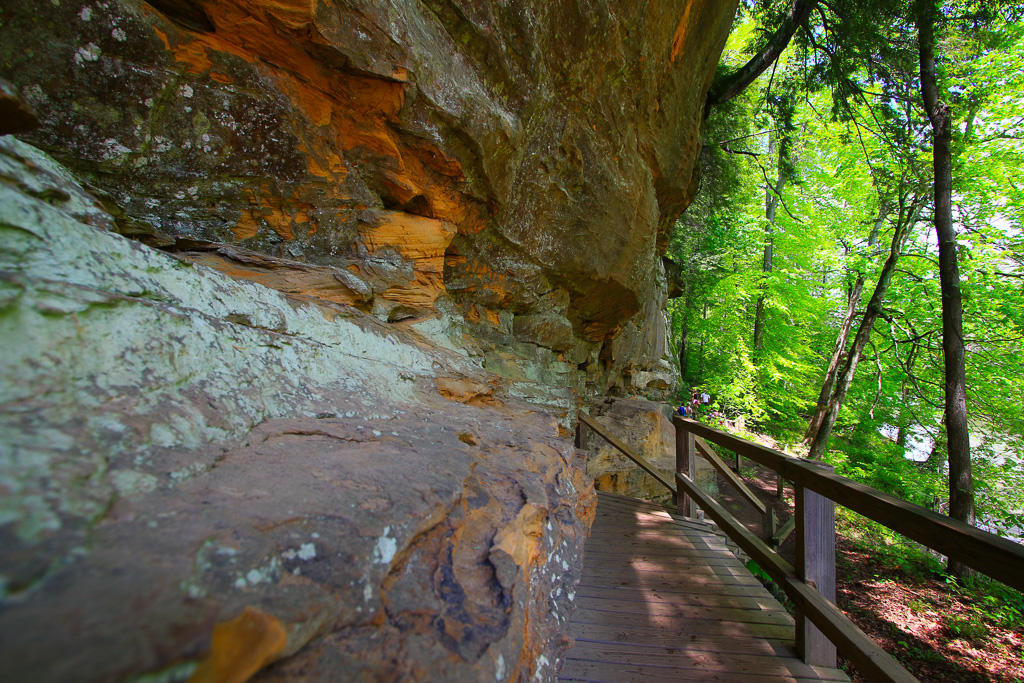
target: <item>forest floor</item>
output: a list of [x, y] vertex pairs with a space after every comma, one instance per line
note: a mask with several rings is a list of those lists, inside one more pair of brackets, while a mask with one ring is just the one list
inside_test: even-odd
[[[934, 570], [934, 563], [915, 563], [886, 551], [883, 540], [871, 538], [856, 527], [856, 522], [841, 515], [837, 525], [837, 602], [842, 611], [886, 651], [923, 682], [968, 683], [987, 681], [1024, 681], [1024, 621], [1019, 614], [1008, 629], [1004, 611], [999, 615], [1000, 599], [983, 588], [961, 588]], [[780, 525], [793, 514], [793, 491], [786, 487], [784, 501], [776, 498], [776, 473], [743, 459], [741, 476], [763, 501], [775, 508]], [[720, 502], [750, 529], [760, 532], [761, 517], [739, 498], [719, 474]], [[792, 534], [779, 549], [788, 562], [794, 562], [794, 539]], [[840, 654], [840, 663], [854, 682], [865, 681]], [[770, 438], [751, 435], [768, 447], [778, 447]], [[721, 454], [727, 463], [735, 462], [730, 455]]]

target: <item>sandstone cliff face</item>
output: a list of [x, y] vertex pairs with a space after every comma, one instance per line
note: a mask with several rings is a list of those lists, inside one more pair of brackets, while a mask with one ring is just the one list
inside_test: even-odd
[[464, 359], [344, 305], [317, 307], [139, 245], [101, 229], [114, 221], [54, 163], [27, 145], [0, 137], [0, 487], [0, 667], [8, 681], [117, 681], [150, 674], [158, 680], [241, 681], [260, 671], [261, 680], [489, 680], [550, 679], [568, 642], [564, 632], [595, 499], [581, 459], [553, 420], [508, 396], [500, 381]]
[[0, 79], [0, 112], [17, 112], [22, 142], [0, 136], [0, 670], [17, 681], [163, 680], [552, 680], [566, 645], [565, 626], [594, 505], [593, 486], [566, 435], [581, 396], [627, 386], [661, 388], [665, 274], [660, 258], [669, 223], [690, 199], [704, 94], [736, 4], [702, 0], [540, 1], [476, 0], [29, 0], [0, 7]]
[[572, 394], [551, 387], [596, 391], [627, 381], [629, 370], [653, 370], [663, 355], [665, 284], [661, 259], [669, 225], [692, 196], [703, 98], [733, 15], [735, 2], [629, 0], [624, 2], [459, 0], [314, 2], [306, 0], [155, 0], [145, 5], [125, 0], [31, 0], [5, 7], [0, 32], [0, 74], [15, 81], [44, 124], [27, 138], [59, 158], [104, 198], [121, 232], [299, 297], [351, 304], [386, 320], [423, 321], [421, 329], [484, 359], [491, 369], [519, 382], [520, 392], [567, 410]]

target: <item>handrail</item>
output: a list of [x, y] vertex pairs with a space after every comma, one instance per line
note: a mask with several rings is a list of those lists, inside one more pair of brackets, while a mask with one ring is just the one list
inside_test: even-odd
[[685, 475], [677, 473], [675, 479], [680, 490], [684, 490], [721, 528], [743, 550], [784, 590], [787, 595], [831, 641], [843, 648], [843, 653], [854, 662], [860, 671], [874, 680], [881, 680], [912, 683], [918, 681], [811, 585], [801, 580], [796, 574], [794, 567], [766, 545]]
[[710, 447], [704, 439], [697, 437], [694, 439], [697, 450], [701, 452], [705, 459], [741, 494], [743, 498], [761, 514], [765, 515], [767, 511], [766, 506], [726, 464]]
[[822, 471], [804, 461], [680, 416], [673, 417], [678, 432], [684, 430], [708, 439], [778, 472], [787, 480], [811, 490], [947, 556], [951, 557], [978, 571], [1011, 587], [1024, 591], [1024, 546], [869, 487], [836, 474]]
[[625, 444], [610, 433], [601, 425], [581, 410], [578, 414], [580, 422], [586, 425], [610, 444], [642, 468], [646, 472], [671, 492], [674, 497], [676, 493], [676, 487], [665, 480], [655, 469], [652, 465], [641, 456], [635, 453]]

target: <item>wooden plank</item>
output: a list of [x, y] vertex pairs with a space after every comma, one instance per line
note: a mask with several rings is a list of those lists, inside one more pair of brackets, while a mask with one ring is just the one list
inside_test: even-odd
[[[619, 570], [611, 572], [602, 572], [598, 570], [585, 569], [581, 581], [592, 583], [615, 578], [620, 586], [634, 586], [642, 588], [661, 589], [679, 586], [679, 571], [637, 571], [630, 577]], [[696, 575], [686, 583], [695, 587], [702, 586], [710, 589], [721, 586], [739, 586], [747, 588], [764, 588], [758, 580], [753, 577], [746, 579], [742, 577], [719, 577], [713, 574], [702, 577]]]
[[771, 657], [779, 656], [788, 657], [796, 657], [795, 648], [792, 639], [776, 639], [756, 637], [738, 637], [731, 635], [719, 635], [704, 633], [691, 633], [682, 638], [677, 633], [660, 630], [642, 629], [627, 631], [617, 627], [573, 622], [570, 627], [573, 636], [577, 642], [590, 642], [623, 644], [628, 643], [635, 647], [678, 647], [683, 646], [692, 650], [707, 650], [725, 653], [734, 652], [744, 652], [748, 654]]
[[595, 572], [617, 573], [625, 579], [639, 572], [653, 572], [674, 575], [680, 578], [692, 575], [696, 580], [703, 576], [707, 579], [722, 578], [745, 578], [752, 575], [744, 566], [736, 564], [702, 563], [699, 558], [671, 558], [663, 559], [647, 557], [626, 558], [607, 555], [591, 555], [585, 559], [586, 569]]
[[675, 493], [675, 486], [664, 479], [653, 466], [608, 431], [601, 425], [584, 412], [580, 411], [578, 415], [579, 420], [585, 424], [614, 447], [629, 458], [660, 483], [669, 491], [674, 495]]
[[[710, 671], [705, 674], [692, 670], [682, 672], [676, 669], [630, 664], [567, 659], [559, 676], [560, 681], [585, 681], [591, 683], [678, 683], [682, 680], [689, 681], [707, 680], [722, 683], [810, 683], [824, 680], [819, 676], [812, 678], [793, 676], [783, 676], [748, 674], [729, 674]], [[834, 678], [830, 680], [849, 680]]]
[[594, 643], [585, 641], [577, 643], [571, 654], [571, 659], [599, 662], [610, 662], [670, 668], [683, 672], [714, 672], [720, 674], [736, 674], [789, 677], [794, 676], [814, 679], [819, 676], [818, 671], [794, 657], [766, 656], [741, 652], [722, 653], [705, 650], [691, 650], [686, 642], [676, 647], [640, 647], [627, 644]]
[[625, 509], [634, 510], [643, 514], [648, 514], [663, 518], [669, 519], [707, 531], [711, 529], [709, 524], [695, 518], [685, 517], [670, 509], [656, 502], [630, 498], [607, 492], [598, 491], [599, 505], [612, 505], [619, 509]]
[[603, 586], [616, 589], [638, 589], [662, 592], [687, 594], [696, 593], [710, 595], [731, 595], [739, 597], [755, 597], [759, 599], [774, 599], [764, 586], [756, 580], [740, 582], [716, 583], [722, 577], [709, 575], [704, 577], [694, 576], [694, 581], [690, 580], [688, 574], [680, 578], [677, 574], [675, 581], [663, 580], [656, 574], [647, 573], [624, 576], [622, 572], [608, 573], [604, 575], [598, 570], [580, 581], [580, 586], [599, 587]]
[[740, 609], [750, 609], [770, 611], [778, 611], [782, 609], [777, 601], [768, 596], [758, 597], [728, 593], [718, 594], [702, 592], [687, 592], [645, 589], [635, 587], [576, 585], [576, 596], [599, 599], [626, 600], [637, 602], [661, 602], [672, 604], [703, 606], [722, 606]]
[[686, 429], [713, 442], [741, 453], [748, 458], [777, 471], [787, 480], [807, 488], [945, 555], [953, 558], [1011, 587], [1024, 591], [1024, 546], [832, 473], [819, 471], [805, 461], [739, 438], [695, 421], [674, 415], [673, 421], [679, 429]]
[[641, 548], [660, 551], [675, 549], [680, 551], [687, 550], [709, 554], [731, 555], [730, 550], [720, 542], [714, 543], [698, 537], [689, 537], [671, 529], [640, 530], [630, 527], [613, 528], [609, 529], [602, 528], [595, 532], [587, 539], [587, 543], [595, 548], [606, 547], [625, 551], [631, 548]]
[[688, 618], [670, 614], [660, 615], [624, 613], [579, 607], [572, 620], [576, 623], [611, 626], [630, 631], [637, 629], [659, 629], [687, 635], [693, 634], [726, 635], [736, 637], [761, 637], [773, 639], [793, 638], [793, 626], [789, 624], [760, 623]]
[[658, 519], [683, 525], [698, 531], [713, 533], [711, 525], [693, 518], [676, 515], [664, 509], [657, 509], [653, 503], [648, 507], [628, 507], [616, 501], [605, 501], [598, 504], [598, 508], [604, 507], [605, 509], [612, 510], [633, 516], [639, 519], [651, 520]]
[[694, 441], [697, 449], [712, 466], [740, 493], [742, 497], [762, 515], [766, 513], [766, 506], [746, 485], [738, 475], [731, 470], [711, 448], [704, 439], [695, 436]]
[[596, 610], [653, 617], [676, 617], [684, 619], [720, 621], [749, 624], [770, 624], [793, 627], [794, 619], [783, 610], [771, 611], [759, 609], [744, 609], [715, 604], [709, 606], [681, 604], [656, 601], [597, 598], [577, 595], [576, 602], [577, 609]]
[[726, 532], [746, 552], [781, 586], [788, 596], [843, 652], [861, 672], [874, 680], [909, 682], [918, 681], [832, 604], [796, 576], [794, 568], [768, 547], [693, 483], [677, 475], [677, 484], [691, 493], [708, 515], [715, 519]]
[[[684, 569], [696, 563], [707, 566], [722, 567], [733, 567], [741, 571], [746, 571], [745, 566], [738, 564], [732, 553], [724, 552], [707, 552], [675, 550], [659, 552], [655, 549], [644, 548], [631, 557], [638, 560], [670, 566], [666, 560], [677, 560], [671, 563]], [[598, 561], [620, 559], [622, 555], [611, 550], [605, 549], [596, 549], [588, 546], [584, 556], [588, 559], [592, 558]], [[633, 566], [627, 563], [623, 566]]]
[[674, 579], [665, 579], [655, 575], [646, 575], [638, 577], [627, 578], [616, 575], [603, 576], [599, 574], [584, 577], [579, 584], [587, 586], [659, 591], [677, 591], [683, 593], [703, 593], [709, 595], [728, 595], [757, 597], [763, 599], [771, 599], [771, 595], [760, 583], [740, 582], [718, 582], [714, 576], [702, 582], [694, 581], [681, 584], [677, 574]]

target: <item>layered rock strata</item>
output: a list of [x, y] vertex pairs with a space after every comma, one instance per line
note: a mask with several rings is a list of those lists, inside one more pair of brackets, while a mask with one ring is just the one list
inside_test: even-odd
[[551, 680], [567, 643], [565, 629], [595, 498], [581, 460], [554, 420], [508, 395], [501, 380], [463, 358], [346, 305], [307, 302], [141, 245], [108, 231], [116, 221], [47, 156], [9, 138], [0, 138], [0, 520], [0, 669], [10, 681], [237, 680]]
[[735, 1], [665, 0], [507, 2], [503, 0], [298, 1], [234, 0], [30, 0], [5, 6], [0, 24], [0, 74], [11, 79], [34, 108], [43, 126], [27, 138], [62, 161], [103, 198], [121, 233], [292, 294], [349, 304], [390, 321], [431, 319], [421, 327], [518, 382], [519, 393], [566, 411], [575, 393], [629, 384], [631, 371], [659, 372], [636, 390], [663, 383], [665, 275], [662, 257], [671, 223], [693, 196], [702, 104], [735, 10]]

